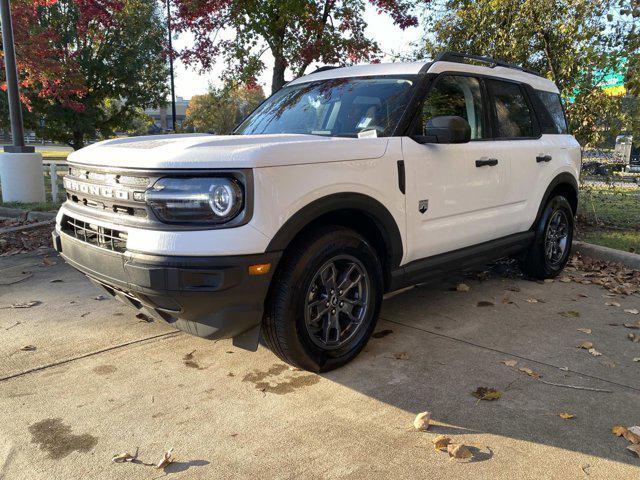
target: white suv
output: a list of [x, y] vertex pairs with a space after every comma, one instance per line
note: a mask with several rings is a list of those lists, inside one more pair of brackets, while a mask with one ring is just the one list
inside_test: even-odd
[[560, 273], [568, 258], [578, 200], [577, 182], [581, 159], [579, 143], [569, 135], [557, 87], [545, 77], [490, 59], [445, 53], [432, 62], [382, 64], [322, 69], [293, 81], [265, 101], [230, 136], [176, 135], [105, 140], [69, 155], [70, 175], [64, 179], [68, 198], [58, 214], [53, 244], [67, 261], [114, 296], [144, 312], [201, 337], [234, 339], [234, 345], [256, 350], [259, 338], [282, 360], [312, 371], [327, 371], [349, 362], [363, 349], [375, 326], [384, 293], [506, 256], [519, 256], [525, 274], [535, 278], [550, 278]]

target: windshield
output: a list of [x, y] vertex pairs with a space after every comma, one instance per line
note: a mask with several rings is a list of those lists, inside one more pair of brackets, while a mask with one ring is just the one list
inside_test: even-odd
[[409, 101], [413, 83], [412, 78], [379, 77], [375, 78], [341, 78], [301, 84], [283, 88], [268, 99], [259, 107], [237, 128], [235, 133], [243, 135], [260, 134], [306, 134], [343, 137], [372, 136], [388, 136], [393, 133]]

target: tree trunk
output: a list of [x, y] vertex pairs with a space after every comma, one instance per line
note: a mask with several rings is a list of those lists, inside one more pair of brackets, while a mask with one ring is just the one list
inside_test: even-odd
[[84, 147], [84, 132], [74, 131], [73, 134], [73, 139], [70, 145], [74, 150], [78, 150]]
[[278, 91], [283, 87], [285, 83], [285, 79], [286, 61], [281, 55], [274, 55], [275, 59], [273, 71], [272, 82], [272, 95]]

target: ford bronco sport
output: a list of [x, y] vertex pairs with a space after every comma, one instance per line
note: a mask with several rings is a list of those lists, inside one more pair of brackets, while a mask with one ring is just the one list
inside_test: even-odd
[[207, 338], [233, 338], [234, 345], [255, 350], [260, 338], [282, 360], [311, 371], [327, 371], [347, 363], [363, 349], [376, 324], [383, 294], [504, 256], [518, 256], [525, 274], [538, 279], [555, 277], [564, 267], [569, 255], [577, 206], [577, 182], [581, 159], [579, 143], [569, 134], [556, 84], [532, 72], [487, 58], [445, 53], [430, 62], [382, 64], [322, 69], [294, 80], [265, 101], [229, 136], [193, 134], [112, 139], [95, 144], [69, 155], [70, 174], [64, 180], [68, 198], [58, 213], [53, 243], [64, 259], [119, 300], [190, 333]]

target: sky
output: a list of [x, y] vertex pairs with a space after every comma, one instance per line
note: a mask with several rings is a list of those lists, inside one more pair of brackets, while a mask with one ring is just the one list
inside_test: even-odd
[[[394, 25], [389, 15], [385, 14], [379, 15], [374, 7], [368, 6], [365, 12], [365, 18], [368, 25], [367, 30], [367, 35], [377, 41], [381, 49], [386, 54], [382, 61], [391, 61], [391, 55], [409, 55], [412, 50], [411, 43], [419, 40], [423, 33], [419, 26], [404, 31]], [[223, 68], [222, 64], [216, 64], [212, 70], [205, 74], [200, 74], [193, 69], [185, 66], [180, 62], [176, 62], [175, 69], [176, 95], [188, 100], [194, 95], [206, 93], [209, 83], [213, 83], [216, 87], [221, 85], [219, 78]], [[258, 79], [258, 83], [262, 85], [266, 93], [270, 93], [271, 71], [273, 60], [266, 53], [263, 58], [267, 67]], [[174, 42], [174, 48], [179, 49], [188, 44], [191, 37], [187, 34], [182, 34]], [[292, 77], [288, 74], [287, 81]]]

